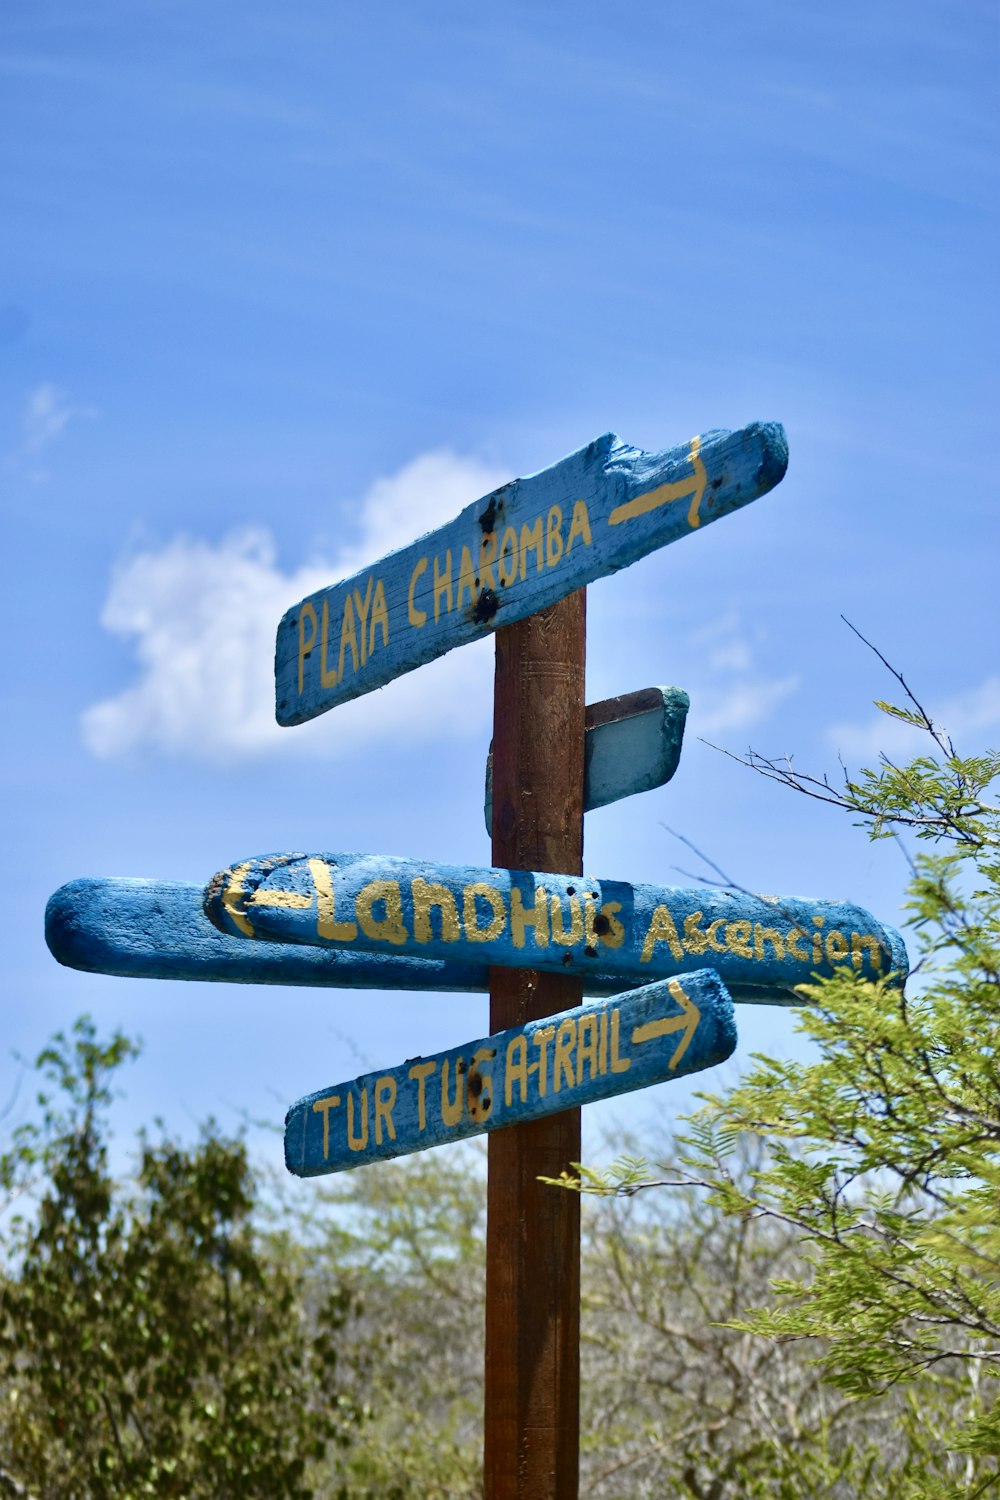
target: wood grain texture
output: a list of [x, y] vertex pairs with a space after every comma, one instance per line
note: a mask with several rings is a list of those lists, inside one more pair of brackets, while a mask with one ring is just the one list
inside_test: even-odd
[[764, 495], [782, 479], [787, 465], [787, 443], [780, 423], [755, 423], [736, 431], [714, 431], [663, 452], [646, 453], [608, 433], [539, 474], [513, 481], [468, 506], [454, 521], [391, 554], [350, 578], [313, 594], [288, 611], [278, 626], [275, 657], [276, 713], [279, 724], [294, 725], [374, 689], [452, 649], [542, 610], [592, 581], [615, 572]]
[[[586, 707], [584, 753], [584, 811], [590, 811], [662, 785], [672, 778], [679, 763], [689, 699], [684, 691], [670, 687], [652, 687], [602, 701]], [[493, 744], [487, 758], [484, 816], [487, 830], [492, 833], [492, 788]]]
[[714, 970], [700, 970], [680, 980], [665, 981], [495, 1033], [428, 1057], [408, 1058], [404, 1063], [319, 1089], [293, 1104], [285, 1120], [285, 1161], [290, 1172], [303, 1177], [337, 1172], [494, 1131], [710, 1068], [731, 1056], [737, 1042], [733, 1003]]
[[[707, 966], [715, 968], [735, 998], [782, 1004], [802, 1003], [794, 988], [845, 967], [870, 979], [908, 971], [907, 954], [901, 936], [855, 904], [705, 888], [642, 885], [552, 872], [437, 865], [387, 856], [291, 854], [244, 862], [215, 876], [206, 899], [206, 912], [224, 931], [278, 941], [526, 969], [586, 978], [590, 969], [614, 972], [622, 989]], [[533, 819], [545, 812], [526, 799]]]
[[[540, 1177], [557, 1177], [581, 1159], [581, 1124], [579, 1107], [491, 1136], [488, 1154], [486, 1276], [484, 1500], [576, 1500], [579, 1474], [580, 1203], [577, 1195], [543, 1187]], [[586, 594], [582, 591], [497, 632], [494, 699], [494, 798], [492, 856], [495, 864], [524, 869], [582, 871], [585, 710]], [[568, 975], [495, 966], [490, 973], [490, 1032], [524, 1025], [580, 1003], [582, 980]]]

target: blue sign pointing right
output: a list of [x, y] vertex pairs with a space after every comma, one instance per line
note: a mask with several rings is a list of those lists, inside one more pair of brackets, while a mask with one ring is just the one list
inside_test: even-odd
[[708, 1068], [732, 1055], [737, 1037], [732, 999], [714, 970], [700, 970], [537, 1020], [429, 1057], [411, 1058], [399, 1066], [363, 1076], [319, 1090], [294, 1104], [285, 1119], [285, 1155], [287, 1168], [300, 1177], [331, 1173], [520, 1123]]
[[711, 431], [666, 451], [644, 452], [607, 433], [539, 474], [515, 480], [466, 507], [454, 521], [392, 553], [355, 576], [314, 593], [286, 612], [279, 624], [275, 652], [276, 713], [279, 724], [295, 725], [381, 686], [452, 649], [523, 618], [756, 500], [781, 481], [787, 466], [787, 441], [781, 424], [756, 422], [736, 431]]

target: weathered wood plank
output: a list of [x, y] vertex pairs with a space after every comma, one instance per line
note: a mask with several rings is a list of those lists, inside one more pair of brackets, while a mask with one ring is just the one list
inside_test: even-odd
[[899, 934], [856, 905], [822, 900], [757, 896], [738, 891], [644, 885], [559, 874], [430, 864], [389, 856], [288, 854], [246, 861], [217, 874], [206, 891], [205, 912], [224, 932], [284, 942], [515, 967], [586, 976], [591, 969], [612, 969], [623, 988], [711, 965], [736, 996], [796, 1005], [795, 987], [844, 967], [870, 978], [908, 971], [907, 951]]
[[782, 480], [788, 461], [784, 430], [778, 423], [755, 423], [736, 431], [714, 431], [665, 452], [645, 453], [608, 433], [540, 474], [513, 481], [470, 505], [453, 521], [336, 585], [318, 591], [288, 610], [278, 626], [275, 661], [277, 722], [293, 726], [376, 688], [442, 654], [522, 618], [759, 498]]
[[[45, 936], [50, 951], [60, 964], [81, 971], [125, 978], [358, 989], [483, 994], [489, 991], [490, 966], [485, 962], [468, 962], [271, 942], [226, 934], [210, 923], [203, 910], [204, 886], [194, 883], [122, 878], [72, 880], [49, 899], [45, 916]], [[582, 974], [585, 994], [593, 996], [615, 995], [630, 982], [610, 969], [603, 954], [598, 967]], [[744, 1003], [792, 1004], [795, 998], [786, 992], [751, 986], [730, 988], [734, 999]]]
[[[684, 691], [670, 687], [650, 687], [587, 706], [584, 751], [584, 812], [663, 785], [673, 777], [679, 763], [689, 699]], [[487, 758], [484, 816], [487, 832], [492, 832], [493, 744]]]
[[[486, 1500], [577, 1500], [579, 1476], [580, 1338], [580, 1201], [578, 1195], [554, 1192], [540, 1181], [571, 1170], [582, 1157], [582, 1110], [577, 1106], [491, 1135], [488, 1146], [483, 1493]], [[496, 632], [494, 709], [495, 787], [491, 860], [496, 867], [583, 872], [586, 627], [586, 590], [581, 590]], [[494, 966], [490, 972], [490, 1033], [501, 1032], [580, 1005], [582, 977]]]
[[[594, 810], [626, 797], [662, 786], [672, 778], [679, 764], [689, 700], [685, 692], [676, 688], [664, 687], [644, 690], [634, 695], [627, 695], [595, 705], [594, 727], [585, 740], [585, 810]], [[645, 710], [637, 706], [634, 712], [628, 708], [633, 699], [638, 703], [647, 698], [656, 695], [656, 702]]]
[[290, 1171], [302, 1177], [331, 1173], [500, 1129], [709, 1068], [731, 1056], [737, 1039], [732, 1000], [714, 970], [702, 969], [679, 979], [662, 981], [588, 1005], [583, 1005], [484, 1037], [433, 1056], [407, 1059], [403, 1064], [321, 1089], [296, 1102], [285, 1117], [285, 1159]]
[[[467, 964], [431, 959], [254, 942], [223, 933], [208, 920], [203, 909], [203, 884], [120, 878], [74, 880], [57, 890], [47, 903], [44, 934], [50, 951], [61, 964], [78, 970], [130, 978], [384, 990], [486, 992], [490, 973], [485, 963]], [[620, 986], [609, 976], [603, 976], [609, 992]]]

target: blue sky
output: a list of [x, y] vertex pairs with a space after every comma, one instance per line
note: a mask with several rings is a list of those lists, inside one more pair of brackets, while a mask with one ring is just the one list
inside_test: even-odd
[[[670, 786], [587, 816], [586, 868], [599, 876], [674, 883], [695, 863], [668, 823], [751, 889], [855, 900], [897, 921], [906, 867], [892, 845], [871, 846], [842, 817], [770, 786], [699, 742], [793, 754], [810, 770], [870, 762], [881, 745], [871, 701], [892, 693], [884, 672], [839, 620], [843, 612], [896, 664], [967, 749], [996, 741], [1000, 720], [996, 635], [996, 479], [988, 419], [996, 413], [997, 24], [995, 6], [973, 0], [842, 3], [520, 3], [220, 4], [10, 1], [0, 19], [0, 473], [5, 533], [3, 785], [7, 816], [5, 1043], [29, 1055], [83, 1010], [146, 1038], [146, 1056], [130, 1073], [126, 1120], [280, 1117], [294, 1098], [359, 1071], [482, 1034], [486, 1000], [130, 982], [58, 969], [41, 940], [46, 896], [74, 876], [120, 874], [201, 880], [236, 858], [283, 848], [362, 850], [488, 864], [480, 801], [493, 693], [490, 646], [474, 646], [297, 730], [273, 727], [270, 660], [277, 617], [303, 594], [450, 517], [498, 481], [543, 468], [608, 428], [649, 449], [761, 417], [785, 422], [791, 451], [788, 478], [770, 497], [589, 590], [588, 698], [658, 683], [683, 686], [693, 699], [682, 765]], [[690, 1094], [678, 1083], [587, 1113], [592, 1138], [612, 1118], [668, 1121]], [[798, 1047], [789, 1014], [742, 1008], [742, 1051]]]

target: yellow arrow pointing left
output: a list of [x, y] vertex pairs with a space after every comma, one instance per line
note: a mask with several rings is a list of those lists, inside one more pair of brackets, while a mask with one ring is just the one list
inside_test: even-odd
[[223, 905], [228, 915], [239, 930], [250, 937], [255, 936], [253, 928], [245, 913], [245, 900], [247, 896], [245, 889], [244, 882], [250, 868], [249, 862], [238, 865], [232, 869], [229, 881], [223, 892]]

